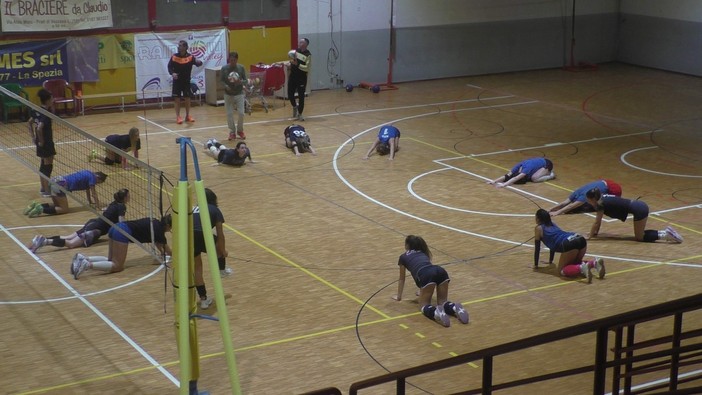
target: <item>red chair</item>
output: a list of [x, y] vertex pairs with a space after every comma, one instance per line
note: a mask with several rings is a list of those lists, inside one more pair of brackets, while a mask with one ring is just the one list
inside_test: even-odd
[[67, 115], [69, 112], [69, 107], [70, 105], [70, 110], [74, 116], [77, 115], [78, 109], [78, 102], [73, 89], [67, 81], [62, 79], [55, 79], [44, 81], [42, 87], [51, 93], [53, 97], [55, 111], [58, 115], [58, 106], [63, 104], [64, 111]]

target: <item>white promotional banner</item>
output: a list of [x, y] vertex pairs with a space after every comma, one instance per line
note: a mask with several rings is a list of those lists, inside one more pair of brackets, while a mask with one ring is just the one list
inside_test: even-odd
[[109, 27], [113, 27], [111, 0], [1, 0], [0, 10], [2, 23], [2, 31], [7, 32], [29, 32], [82, 30]]
[[156, 98], [165, 94], [170, 96], [169, 92], [172, 88], [172, 77], [168, 72], [167, 65], [172, 55], [177, 52], [177, 45], [180, 40], [187, 40], [189, 47], [187, 51], [203, 62], [201, 67], [193, 66], [191, 82], [197, 85], [201, 93], [205, 93], [205, 68], [221, 68], [227, 61], [227, 30], [223, 29], [202, 31], [134, 34], [134, 47], [136, 82], [137, 91], [144, 91], [144, 98]]

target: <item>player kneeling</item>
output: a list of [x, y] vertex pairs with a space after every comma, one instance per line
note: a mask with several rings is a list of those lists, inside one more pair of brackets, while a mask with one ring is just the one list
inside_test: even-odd
[[311, 140], [304, 127], [300, 125], [294, 124], [287, 127], [284, 131], [285, 144], [287, 148], [292, 149], [296, 156], [298, 156], [307, 151], [316, 156], [316, 152], [311, 145]]

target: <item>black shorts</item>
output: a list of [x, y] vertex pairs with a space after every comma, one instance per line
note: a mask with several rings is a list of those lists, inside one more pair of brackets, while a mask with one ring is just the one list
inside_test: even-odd
[[41, 158], [45, 158], [49, 157], [57, 155], [56, 154], [55, 146], [53, 142], [49, 143], [46, 143], [42, 146], [41, 147], [37, 145], [36, 148], [36, 156], [40, 157]]
[[648, 205], [644, 202], [639, 200], [632, 200], [629, 207], [629, 211], [633, 216], [634, 221], [638, 221], [647, 218], [649, 213], [649, 209]]
[[[194, 233], [194, 256], [196, 257], [202, 254], [203, 252], [206, 253], [206, 247], [204, 237], [204, 232], [195, 230]], [[213, 235], [214, 237], [213, 238], [216, 244], [217, 236], [218, 235]]]
[[442, 266], [431, 265], [420, 269], [415, 280], [416, 285], [420, 288], [423, 288], [429, 284], [433, 283], [437, 285], [450, 280], [447, 272]]
[[561, 253], [577, 249], [578, 250], [586, 248], [587, 242], [585, 238], [578, 234], [574, 234], [576, 235], [571, 235], [568, 239], [563, 242], [556, 248], [556, 252]]
[[192, 97], [192, 93], [190, 85], [190, 81], [182, 81], [179, 79], [173, 81], [172, 94], [173, 97], [183, 97], [190, 98]]

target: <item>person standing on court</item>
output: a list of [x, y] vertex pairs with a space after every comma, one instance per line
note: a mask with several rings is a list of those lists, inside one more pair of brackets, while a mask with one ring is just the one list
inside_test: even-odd
[[[227, 114], [227, 119], [229, 131], [229, 135], [228, 140], [235, 140], [238, 135], [243, 141], [246, 137], [244, 129], [245, 96], [243, 88], [247, 78], [245, 69], [242, 65], [238, 64], [238, 52], [234, 51], [229, 52], [228, 63], [221, 67], [220, 78], [225, 87], [224, 96], [225, 110]], [[236, 124], [234, 121], [234, 113], [235, 107], [238, 113], [238, 118]]]
[[[213, 299], [207, 296], [207, 292], [203, 274], [203, 265], [201, 253], [207, 253], [204, 235], [200, 213], [202, 209], [197, 205], [193, 210], [194, 267], [194, 284], [200, 300], [199, 304], [202, 309], [207, 309], [213, 303]], [[231, 275], [233, 269], [226, 267], [226, 258], [228, 254], [225, 245], [225, 237], [223, 229], [224, 217], [222, 211], [218, 208], [217, 195], [210, 189], [205, 187], [205, 192], [207, 203], [207, 208], [210, 218], [211, 224], [214, 230], [214, 237], [216, 253], [220, 270], [220, 274], [222, 277]]]
[[[295, 57], [290, 60], [289, 65], [289, 72], [287, 92], [289, 100], [293, 108], [293, 118], [297, 120], [304, 121], [303, 114], [308, 75], [311, 65], [311, 53], [307, 48], [309, 44], [309, 39], [305, 38], [301, 38], [298, 43], [298, 47], [295, 52]], [[297, 100], [295, 95], [297, 92]]]
[[[50, 117], [38, 111], [32, 111], [28, 124], [29, 132], [32, 139], [36, 146], [36, 154], [41, 160], [39, 171], [44, 177], [40, 177], [40, 194], [44, 197], [51, 196], [49, 182], [53, 169], [53, 162], [56, 152], [53, 137], [52, 121]], [[50, 112], [52, 111], [53, 105], [53, 97], [50, 92], [45, 89], [39, 89], [38, 94], [41, 103], [41, 107]]]
[[186, 115], [185, 120], [190, 123], [195, 122], [194, 118], [190, 115], [191, 99], [192, 93], [190, 83], [191, 79], [192, 65], [199, 67], [204, 63], [191, 54], [187, 52], [188, 48], [188, 43], [182, 39], [178, 45], [178, 52], [172, 55], [167, 65], [168, 71], [172, 78], [172, 95], [174, 99], [175, 109], [177, 117], [176, 124], [182, 124], [184, 119], [180, 117], [181, 101], [183, 97], [185, 104], [185, 109]]

